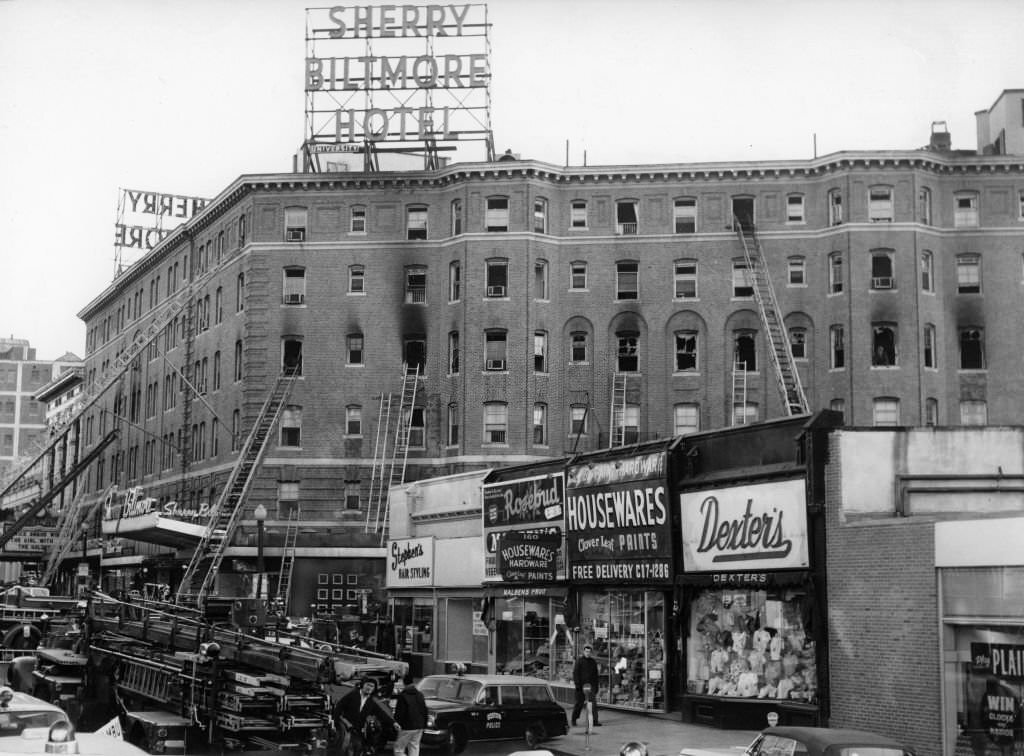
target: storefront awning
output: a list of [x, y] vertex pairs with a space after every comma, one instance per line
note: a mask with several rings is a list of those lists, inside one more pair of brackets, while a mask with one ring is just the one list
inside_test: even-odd
[[787, 571], [751, 572], [682, 573], [677, 576], [677, 584], [684, 585], [735, 588], [779, 587], [805, 584], [811, 580], [811, 573], [806, 570], [791, 570]]
[[153, 512], [137, 516], [102, 521], [102, 535], [128, 538], [139, 541], [177, 548], [195, 547], [199, 544], [206, 530], [206, 524], [175, 519]]

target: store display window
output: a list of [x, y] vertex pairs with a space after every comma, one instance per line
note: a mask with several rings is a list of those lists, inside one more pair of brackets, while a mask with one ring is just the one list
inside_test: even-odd
[[494, 600], [495, 636], [496, 641], [495, 668], [499, 674], [521, 674], [555, 682], [562, 681], [571, 684], [573, 660], [571, 639], [565, 623], [565, 600], [538, 596], [537, 598], [499, 598]]
[[580, 649], [590, 643], [599, 669], [600, 680], [596, 697], [599, 704], [624, 708], [657, 711], [665, 711], [665, 597], [659, 592], [637, 590], [633, 591], [588, 592], [580, 594], [580, 632], [575, 646]]
[[396, 649], [400, 652], [408, 652], [429, 654], [433, 652], [434, 642], [434, 600], [430, 598], [394, 598], [392, 608], [395, 629]]
[[687, 693], [714, 696], [786, 700], [813, 704], [817, 702], [817, 675], [815, 641], [806, 633], [805, 616], [810, 608], [807, 594], [799, 588], [755, 590], [738, 588], [698, 590], [691, 597], [687, 646]]
[[1024, 753], [1024, 606], [1019, 599], [1024, 593], [1024, 567], [987, 567], [983, 568], [945, 568], [941, 570], [943, 609], [944, 711], [943, 722], [947, 752], [972, 756], [1001, 756]]

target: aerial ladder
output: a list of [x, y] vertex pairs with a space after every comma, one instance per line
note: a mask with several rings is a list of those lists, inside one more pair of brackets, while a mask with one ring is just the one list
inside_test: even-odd
[[625, 445], [625, 426], [628, 382], [628, 374], [620, 371], [614, 371], [612, 378], [609, 431], [609, 449]]
[[287, 612], [289, 606], [291, 583], [295, 560], [295, 556], [298, 531], [298, 512], [297, 508], [290, 512], [287, 523], [276, 595], [276, 602], [281, 611]]
[[87, 503], [82, 501], [85, 497], [84, 493], [79, 495], [68, 508], [68, 514], [63, 517], [53, 549], [49, 553], [40, 581], [41, 585], [48, 586], [56, 576], [59, 566], [77, 541], [76, 534], [79, 525], [92, 521], [96, 514], [115, 492], [117, 488], [116, 484], [111, 486], [100, 496]]
[[[407, 463], [408, 449], [412, 418], [419, 381], [419, 364], [410, 367], [406, 362], [403, 366], [403, 382], [397, 412], [393, 410], [393, 399], [390, 394], [381, 396], [374, 461], [371, 473], [370, 496], [368, 504], [365, 532], [378, 533], [382, 547], [387, 537], [389, 510], [389, 491], [392, 486], [401, 485], [404, 481]], [[395, 420], [390, 457], [388, 453], [388, 436], [392, 434], [391, 422], [393, 415]]]
[[179, 603], [187, 603], [187, 599], [194, 598], [199, 608], [210, 593], [226, 552], [239, 522], [246, 498], [264, 455], [270, 434], [280, 415], [298, 372], [298, 367], [287, 367], [278, 378], [274, 387], [266, 399], [239, 454], [230, 476], [211, 514], [199, 543], [195, 549], [180, 582], [177, 598]]
[[750, 221], [743, 221], [734, 217], [734, 227], [743, 249], [761, 322], [769, 341], [768, 353], [782, 398], [787, 416], [806, 414], [809, 410], [808, 401], [793, 357], [791, 345], [779, 310], [775, 293], [754, 224]]

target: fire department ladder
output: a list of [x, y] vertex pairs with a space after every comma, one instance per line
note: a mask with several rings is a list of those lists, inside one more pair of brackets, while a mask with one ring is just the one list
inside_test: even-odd
[[[366, 532], [374, 532], [380, 534], [382, 546], [386, 540], [389, 511], [389, 492], [391, 487], [403, 483], [406, 469], [412, 417], [419, 380], [419, 365], [412, 368], [404, 363], [401, 399], [396, 421], [395, 437], [390, 458], [386, 453], [388, 426], [384, 428], [385, 437], [380, 459], [375, 459], [375, 470], [377, 481], [376, 501], [371, 503], [368, 512]], [[387, 399], [388, 410], [387, 419], [390, 420], [390, 410], [391, 398]], [[382, 417], [385, 401], [382, 397]], [[378, 435], [382, 431], [378, 422]], [[374, 480], [370, 483], [373, 490]]]
[[777, 300], [753, 223], [742, 223], [738, 218], [734, 218], [734, 225], [743, 248], [761, 321], [772, 347], [768, 351], [787, 414], [791, 416], [808, 413], [808, 402], [794, 360], [790, 343], [777, 307]]
[[[280, 376], [262, 408], [240, 452], [232, 472], [182, 578], [177, 596], [179, 604], [188, 596], [195, 596], [200, 607], [210, 591], [243, 510], [243, 504], [264, 453], [271, 430], [281, 414], [285, 400], [294, 382], [297, 371], [290, 367]], [[201, 566], [205, 567], [200, 584], [196, 586]]]
[[59, 565], [65, 558], [75, 544], [80, 542], [76, 535], [79, 523], [88, 523], [94, 518], [96, 513], [104, 504], [117, 487], [114, 483], [102, 495], [94, 499], [90, 504], [83, 506], [82, 501], [87, 495], [84, 491], [70, 504], [62, 511], [58, 536], [53, 548], [50, 552], [40, 582], [44, 586], [48, 586], [56, 576]]
[[293, 509], [289, 515], [285, 537], [278, 585], [276, 595], [276, 600], [281, 610], [286, 612], [289, 604], [291, 582], [295, 559], [295, 554], [298, 531], [298, 514], [297, 509]]
[[37, 464], [58, 445], [72, 424], [86, 413], [122, 376], [137, 356], [157, 338], [167, 324], [182, 311], [196, 289], [207, 282], [219, 268], [219, 265], [193, 281], [173, 298], [159, 305], [146, 327], [138, 332], [131, 343], [113, 359], [109, 367], [90, 385], [84, 389], [78, 402], [78, 408], [53, 429], [52, 440], [41, 449], [38, 454], [13, 471], [0, 489], [0, 500]]
[[741, 361], [737, 358], [733, 364], [732, 379], [733, 390], [732, 395], [732, 418], [731, 425], [746, 424], [747, 416], [746, 410], [747, 402], [747, 370], [746, 363]]
[[609, 432], [609, 448], [624, 446], [625, 430], [625, 419], [627, 384], [627, 374], [622, 372], [614, 372], [612, 381]]

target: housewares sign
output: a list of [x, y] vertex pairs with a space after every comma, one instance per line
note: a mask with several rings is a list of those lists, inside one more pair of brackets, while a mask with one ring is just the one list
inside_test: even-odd
[[566, 525], [571, 581], [584, 583], [667, 583], [672, 581], [672, 544], [666, 480], [666, 456], [663, 451], [639, 456], [570, 466], [566, 476]]
[[683, 566], [684, 572], [742, 572], [802, 568], [809, 566], [805, 481], [801, 479], [682, 493], [679, 498], [681, 517]]
[[565, 551], [564, 530], [565, 498], [565, 478], [561, 472], [485, 485], [483, 489], [483, 531], [485, 539], [485, 577], [486, 581], [519, 582], [549, 582], [564, 576]]

